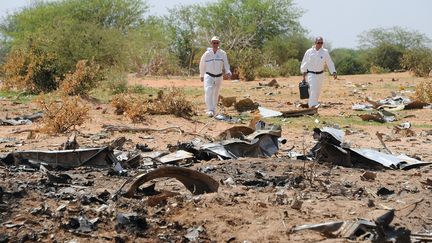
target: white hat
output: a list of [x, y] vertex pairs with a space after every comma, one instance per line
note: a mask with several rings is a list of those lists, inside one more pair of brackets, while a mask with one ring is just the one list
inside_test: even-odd
[[211, 42], [216, 41], [220, 41], [219, 38], [220, 37], [214, 36], [211, 38]]

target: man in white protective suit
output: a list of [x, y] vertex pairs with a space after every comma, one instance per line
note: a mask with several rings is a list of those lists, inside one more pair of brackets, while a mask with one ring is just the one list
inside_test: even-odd
[[216, 108], [218, 103], [219, 93], [221, 85], [223, 78], [223, 70], [227, 78], [230, 78], [231, 74], [230, 67], [228, 61], [226, 52], [219, 48], [220, 44], [220, 40], [217, 36], [211, 37], [211, 48], [208, 48], [201, 58], [199, 67], [200, 73], [200, 78], [203, 83], [204, 81], [204, 86], [206, 109], [206, 115], [210, 117], [215, 116]]
[[323, 48], [323, 38], [318, 36], [315, 40], [315, 45], [311, 48], [306, 51], [303, 58], [300, 69], [304, 79], [310, 84], [309, 92], [308, 107], [319, 107], [319, 103], [318, 100], [321, 92], [324, 79], [324, 65], [326, 64], [330, 72], [335, 80], [337, 79], [337, 75], [335, 67], [327, 49]]

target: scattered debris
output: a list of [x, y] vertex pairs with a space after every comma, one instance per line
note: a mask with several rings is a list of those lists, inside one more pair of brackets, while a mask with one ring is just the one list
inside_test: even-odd
[[[279, 140], [281, 133], [280, 126], [271, 127], [271, 125], [268, 129], [255, 131], [249, 135], [239, 138], [233, 138], [212, 143], [203, 144], [199, 142], [179, 144], [179, 149], [183, 149], [194, 154], [197, 159], [208, 160], [212, 158], [229, 159], [236, 159], [240, 157], [269, 157], [276, 153], [279, 149]], [[225, 137], [230, 134], [242, 136], [241, 131], [250, 132], [249, 128], [242, 127], [237, 130], [232, 130], [240, 133], [226, 133], [218, 137]]]
[[367, 181], [372, 181], [376, 179], [376, 173], [374, 172], [367, 171], [365, 172], [361, 175], [361, 179]]
[[265, 86], [279, 88], [280, 86], [277, 81], [276, 79], [272, 79], [269, 83], [265, 84], [261, 83], [259, 83], [259, 86]]
[[304, 109], [292, 110], [286, 111], [282, 111], [282, 116], [285, 117], [298, 117], [308, 115], [314, 115], [318, 113], [318, 108], [306, 108]]
[[390, 210], [381, 215], [374, 220], [359, 219], [351, 221], [338, 221], [318, 224], [304, 225], [293, 227], [289, 232], [293, 233], [304, 230], [312, 230], [317, 231], [331, 238], [345, 238], [351, 240], [359, 241], [388, 242], [410, 242], [410, 231], [404, 228], [398, 228], [390, 226], [390, 225], [395, 215], [394, 210]]
[[391, 122], [395, 121], [396, 119], [396, 115], [388, 111], [383, 110], [375, 113], [368, 114], [364, 114], [358, 115], [363, 121], [374, 121], [382, 123]]
[[261, 107], [258, 107], [261, 117], [266, 118], [282, 116], [283, 114], [281, 112], [268, 109], [260, 106]]
[[247, 111], [256, 110], [259, 106], [259, 104], [255, 102], [248, 98], [241, 100], [236, 103], [235, 104], [234, 106], [237, 111], [239, 112], [243, 112]]
[[231, 107], [236, 104], [236, 97], [224, 97], [220, 95], [219, 98], [219, 99], [224, 107]]
[[10, 118], [0, 119], [0, 126], [3, 125], [17, 126], [18, 125], [25, 125], [32, 124], [33, 122], [38, 120], [43, 117], [43, 112], [37, 112], [30, 115], [19, 116], [14, 118]]
[[158, 158], [156, 159], [159, 161], [163, 164], [177, 162], [183, 160], [193, 159], [194, 157], [195, 156], [191, 153], [183, 150], [178, 150], [174, 152]]
[[218, 135], [216, 139], [219, 140], [226, 140], [234, 138], [242, 139], [251, 134], [255, 131], [251, 128], [246, 126], [234, 126], [224, 131]]
[[79, 147], [79, 145], [76, 140], [77, 136], [76, 132], [73, 132], [66, 142], [64, 144], [62, 148], [64, 150], [71, 150], [78, 149]]
[[147, 128], [140, 128], [124, 126], [107, 125], [103, 125], [102, 128], [103, 128], [107, 131], [129, 132], [160, 132], [173, 130], [178, 131], [181, 135], [184, 131], [179, 127], [170, 127], [161, 129]]
[[406, 123], [402, 123], [399, 125], [394, 126], [393, 129], [394, 134], [399, 134], [406, 137], [412, 137], [416, 136], [416, 134], [411, 128], [411, 123], [409, 122], [404, 122]]

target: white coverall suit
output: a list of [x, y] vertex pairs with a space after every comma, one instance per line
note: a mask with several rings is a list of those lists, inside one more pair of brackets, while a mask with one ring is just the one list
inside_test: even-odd
[[199, 67], [200, 73], [200, 77], [204, 77], [204, 81], [205, 101], [206, 105], [207, 113], [215, 114], [217, 104], [218, 104], [219, 93], [221, 85], [223, 78], [223, 69], [225, 70], [225, 74], [231, 75], [230, 66], [227, 57], [226, 52], [218, 48], [215, 54], [212, 48], [208, 48], [201, 58]]
[[336, 73], [336, 69], [327, 49], [323, 48], [316, 50], [315, 45], [313, 47], [307, 50], [303, 58], [300, 69], [302, 73], [307, 73], [307, 77], [306, 81], [308, 82], [310, 87], [309, 92], [308, 106], [311, 107], [316, 106], [319, 104], [318, 100], [320, 95], [323, 83], [324, 77], [324, 65], [326, 64], [329, 70], [332, 74]]

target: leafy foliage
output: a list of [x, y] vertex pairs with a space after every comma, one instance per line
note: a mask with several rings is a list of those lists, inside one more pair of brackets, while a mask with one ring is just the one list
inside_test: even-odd
[[431, 41], [428, 37], [423, 34], [416, 31], [411, 31], [398, 26], [395, 26], [390, 28], [376, 28], [366, 31], [359, 35], [359, 42], [361, 43], [360, 47], [363, 49], [369, 49], [378, 47], [382, 45], [388, 45], [395, 46], [403, 50], [406, 49], [418, 48], [427, 46]]
[[367, 72], [368, 70], [366, 62], [362, 58], [362, 51], [358, 51], [350, 49], [340, 48], [341, 49], [336, 49], [331, 52], [331, 55], [336, 67], [337, 67], [338, 74], [345, 75], [358, 74], [362, 74]]
[[292, 0], [271, 0], [267, 1], [261, 0], [219, 0], [200, 9], [198, 21], [206, 36], [211, 36], [216, 33], [223, 38], [227, 49], [241, 49], [253, 47], [261, 49], [266, 41], [278, 35], [298, 32], [303, 31], [298, 20], [302, 13], [300, 9], [295, 8]]
[[262, 78], [277, 77], [279, 74], [278, 69], [272, 66], [268, 65], [269, 66], [262, 66], [257, 68], [256, 71], [257, 76]]
[[264, 48], [263, 46], [263, 51], [269, 60], [273, 60], [279, 65], [285, 64], [288, 60], [293, 59], [302, 60], [304, 54], [306, 50], [310, 48], [313, 44], [312, 40], [309, 39], [304, 36], [305, 35], [299, 34], [288, 35], [283, 35], [277, 36], [265, 43]]
[[360, 46], [362, 49], [367, 51], [366, 59], [370, 64], [371, 68], [373, 67], [377, 69], [393, 71], [403, 68], [401, 64], [403, 55], [409, 50], [423, 48], [424, 48], [431, 44], [431, 40], [423, 34], [416, 31], [410, 31], [397, 26], [388, 29], [382, 28], [374, 28], [359, 35]]
[[[124, 71], [129, 65], [129, 54], [134, 52], [128, 49], [130, 41], [129, 34], [142, 25], [144, 13], [148, 7], [139, 0], [67, 0], [53, 2], [37, 2], [21, 11], [9, 16], [0, 26], [0, 32], [5, 40], [4, 44], [14, 53], [18, 50], [23, 50], [29, 53], [34, 53], [33, 46], [36, 51], [36, 56], [45, 57], [46, 62], [39, 66], [44, 70], [52, 70], [50, 80], [63, 80], [68, 72], [74, 72], [76, 63], [81, 60], [92, 60], [103, 69], [117, 68]], [[40, 89], [44, 91], [55, 89], [58, 82], [50, 81], [50, 85], [43, 85], [50, 88]], [[30, 70], [21, 69], [21, 76], [30, 75]], [[29, 88], [35, 90], [34, 86]], [[9, 58], [14, 57], [9, 54]]]
[[281, 65], [279, 71], [281, 76], [287, 77], [290, 76], [300, 75], [300, 64], [301, 64], [299, 60], [293, 58], [291, 59], [290, 59]]

